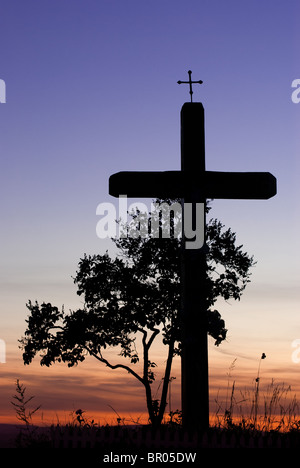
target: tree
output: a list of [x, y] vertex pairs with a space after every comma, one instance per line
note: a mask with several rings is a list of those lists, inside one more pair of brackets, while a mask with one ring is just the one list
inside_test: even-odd
[[[144, 238], [140, 236], [126, 237], [113, 240], [120, 254], [113, 258], [107, 252], [103, 255], [86, 255], [80, 260], [74, 281], [78, 288], [77, 294], [84, 297], [84, 308], [72, 311], [68, 314], [49, 303], [28, 302], [27, 307], [30, 311], [24, 337], [20, 340], [25, 364], [30, 364], [37, 353], [42, 352], [40, 364], [49, 366], [58, 360], [73, 366], [84, 360], [88, 354], [112, 369], [122, 368], [140, 382], [145, 391], [149, 420], [155, 426], [161, 424], [166, 409], [168, 388], [171, 377], [171, 369], [173, 357], [181, 353], [180, 318], [180, 239], [174, 235], [167, 239], [151, 235]], [[207, 225], [207, 294], [208, 334], [213, 337], [217, 346], [226, 338], [225, 323], [220, 314], [213, 306], [218, 298], [239, 300], [250, 278], [250, 268], [254, 265], [253, 258], [241, 250], [243, 246], [236, 246], [236, 236], [230, 229], [224, 230], [224, 225], [216, 219], [211, 219]], [[150, 349], [159, 334], [166, 348], [167, 355], [160, 400], [153, 399], [152, 385], [155, 380], [154, 368], [157, 364], [150, 359]], [[105, 350], [108, 346], [118, 348], [120, 356], [124, 358], [126, 363], [112, 364], [105, 356]], [[133, 219], [148, 223], [149, 219], [132, 214]], [[140, 336], [142, 356], [137, 352], [136, 341]], [[141, 372], [136, 369], [140, 360]]]

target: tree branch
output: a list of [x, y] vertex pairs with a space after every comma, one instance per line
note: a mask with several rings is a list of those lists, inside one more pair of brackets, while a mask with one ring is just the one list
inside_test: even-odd
[[154, 332], [153, 333], [150, 338], [147, 345], [148, 351], [153, 342], [156, 336], [156, 335], [160, 333], [160, 330], [158, 329], [152, 329], [150, 330]]
[[148, 334], [146, 330], [140, 327], [136, 329], [141, 332], [143, 334], [143, 338], [142, 340], [143, 346], [147, 348], [148, 351], [150, 348], [155, 338], [160, 332], [160, 330], [159, 329], [151, 328], [150, 330], [153, 332], [147, 344], [146, 340], [148, 335]]
[[87, 346], [86, 348], [90, 355], [94, 357], [98, 360], [103, 363], [108, 367], [112, 369], [115, 369], [120, 368], [125, 370], [132, 375], [139, 381], [144, 385], [144, 381], [142, 377], [139, 376], [136, 372], [126, 365], [120, 364], [113, 365], [106, 360], [102, 355], [100, 349], [99, 352], [99, 356], [88, 348]]

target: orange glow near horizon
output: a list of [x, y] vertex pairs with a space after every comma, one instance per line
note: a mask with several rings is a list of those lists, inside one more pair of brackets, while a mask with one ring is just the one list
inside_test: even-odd
[[[19, 356], [15, 357], [6, 364], [1, 364], [2, 380], [1, 384], [0, 423], [19, 424], [11, 401], [16, 393], [15, 384], [17, 378], [26, 388], [26, 397], [34, 396], [29, 408], [41, 405], [40, 409], [33, 417], [33, 423], [38, 425], [69, 424], [76, 419], [75, 411], [79, 409], [83, 410], [85, 419], [101, 425], [112, 425], [121, 424], [147, 424], [148, 418], [143, 386], [123, 370], [111, 370], [91, 358], [71, 369], [62, 364], [56, 364], [49, 368], [41, 367], [37, 358], [30, 366], [23, 366]], [[250, 416], [254, 396], [255, 382], [258, 372], [261, 353], [257, 353], [256, 359], [242, 356], [233, 357], [226, 344], [216, 349], [211, 340], [209, 346], [210, 376], [209, 380], [210, 390], [210, 410], [211, 424], [222, 421], [226, 410], [232, 403], [233, 417], [237, 419]], [[289, 412], [298, 413], [296, 402], [300, 397], [298, 378], [299, 368], [292, 362], [284, 369], [284, 357], [280, 351], [274, 356], [268, 354], [268, 344], [264, 347], [267, 357], [260, 364], [259, 403], [261, 408], [268, 403], [273, 392], [277, 391], [278, 396], [277, 407], [271, 408], [274, 413], [279, 411], [281, 405]], [[180, 359], [175, 357], [171, 375], [176, 378], [171, 385], [171, 411], [180, 410]], [[160, 385], [165, 361], [154, 352], [158, 362], [157, 380], [154, 384], [153, 398], [160, 398]], [[166, 417], [169, 411], [167, 406]]]

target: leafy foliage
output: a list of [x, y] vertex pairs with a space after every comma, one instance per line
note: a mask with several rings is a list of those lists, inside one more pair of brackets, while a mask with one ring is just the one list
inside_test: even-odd
[[[173, 355], [180, 354], [180, 270], [180, 239], [172, 235], [170, 240], [149, 235], [146, 239], [139, 236], [116, 239], [114, 241], [121, 254], [112, 259], [107, 252], [103, 255], [86, 255], [80, 260], [74, 281], [78, 289], [77, 294], [84, 297], [84, 308], [65, 314], [64, 310], [60, 311], [49, 303], [40, 304], [29, 301], [27, 306], [30, 311], [25, 334], [21, 341], [24, 363], [29, 364], [37, 353], [42, 352], [40, 364], [48, 366], [57, 361], [64, 361], [71, 367], [84, 360], [88, 353], [111, 368], [124, 368], [145, 386], [150, 421], [161, 420], [165, 409]], [[207, 296], [208, 332], [215, 340], [215, 344], [219, 345], [226, 337], [225, 323], [220, 314], [213, 306], [218, 298], [239, 300], [250, 278], [249, 268], [254, 264], [253, 257], [242, 251], [242, 246], [235, 246], [236, 236], [230, 229], [224, 230], [224, 226], [217, 220], [210, 220], [206, 228], [208, 250], [206, 286]], [[159, 410], [154, 405], [151, 394], [151, 385], [155, 379], [153, 368], [157, 365], [149, 360], [149, 349], [159, 333], [168, 350], [161, 402]], [[104, 358], [103, 353], [107, 347], [118, 347], [120, 356], [127, 358], [133, 367], [122, 364], [113, 365]], [[141, 376], [133, 368], [140, 360], [135, 344], [138, 334], [142, 337], [143, 355], [143, 371]]]

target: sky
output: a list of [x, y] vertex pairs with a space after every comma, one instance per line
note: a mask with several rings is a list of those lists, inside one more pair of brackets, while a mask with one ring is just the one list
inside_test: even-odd
[[[111, 241], [96, 236], [98, 203], [118, 203], [108, 193], [108, 176], [122, 170], [159, 171], [180, 169], [180, 108], [189, 99], [188, 88], [176, 82], [188, 79], [187, 70], [193, 70], [192, 78], [204, 82], [194, 87], [194, 101], [202, 102], [205, 109], [206, 169], [214, 171], [268, 171], [277, 178], [278, 194], [269, 200], [214, 200], [211, 214], [237, 233], [237, 241], [257, 261], [248, 286], [240, 302], [218, 303], [228, 331], [227, 341], [217, 348], [209, 341], [210, 394], [225, 390], [228, 384], [228, 369], [235, 363], [230, 375], [241, 388], [253, 385], [262, 352], [268, 357], [261, 363], [262, 382], [266, 385], [272, 380], [287, 383], [300, 398], [300, 365], [293, 341], [300, 339], [299, 196], [299, 138], [300, 104], [292, 101], [292, 81], [300, 78], [298, 46], [300, 39], [299, 21], [300, 5], [296, 0], [226, 0], [168, 0], [147, 2], [143, 0], [0, 0], [0, 79], [5, 82], [5, 100], [0, 96], [1, 217], [0, 320], [0, 338], [6, 345], [6, 360], [0, 364], [0, 422], [16, 421], [10, 401], [18, 378], [41, 405], [45, 421], [66, 418], [79, 407], [102, 420], [111, 421], [118, 414], [135, 419], [145, 412], [143, 389], [126, 374], [108, 369], [91, 359], [73, 369], [58, 365], [41, 369], [38, 360], [25, 368], [18, 341], [25, 332], [28, 300], [46, 301], [68, 310], [83, 306], [72, 280], [80, 258], [85, 254], [103, 253], [112, 247]], [[175, 360], [173, 369], [172, 400], [173, 409], [180, 407], [180, 363]], [[153, 351], [159, 360], [162, 351], [157, 347]]]

